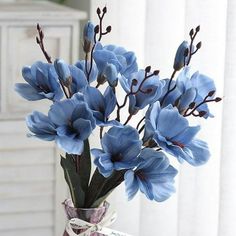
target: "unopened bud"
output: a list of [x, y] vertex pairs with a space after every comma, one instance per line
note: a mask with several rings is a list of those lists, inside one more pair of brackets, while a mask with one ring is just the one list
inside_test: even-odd
[[189, 105], [189, 109], [193, 109], [195, 106], [196, 105], [195, 102], [191, 102]]
[[37, 44], [40, 44], [40, 41], [38, 37], [36, 35], [36, 40]]
[[151, 71], [151, 66], [147, 66], [145, 69], [145, 72], [148, 73]]
[[98, 34], [99, 32], [99, 25], [96, 25], [94, 29], [95, 34]]
[[99, 7], [97, 9], [97, 14], [100, 15], [101, 13], [101, 11]]
[[196, 48], [199, 49], [201, 48], [202, 44], [201, 40], [198, 44], [197, 42]]
[[191, 29], [189, 33], [190, 37], [192, 37], [194, 33], [194, 29]]
[[158, 75], [160, 71], [159, 70], [155, 70], [153, 73], [155, 76]]
[[69, 87], [72, 81], [71, 74], [68, 64], [66, 64], [64, 60], [60, 59], [56, 59], [54, 63], [54, 67], [56, 72], [58, 76], [60, 81], [62, 81], [63, 84], [67, 87]]
[[84, 26], [83, 35], [84, 43], [83, 48], [85, 53], [89, 53], [90, 52], [92, 47], [94, 43], [94, 25], [90, 22], [86, 22], [88, 23]]
[[200, 111], [199, 113], [199, 117], [202, 117], [206, 115], [208, 113], [205, 111]]
[[185, 64], [185, 59], [188, 55], [188, 53], [187, 54], [186, 56], [186, 52], [188, 52], [188, 50], [189, 46], [189, 45], [187, 41], [183, 41], [178, 48], [175, 56], [173, 68], [177, 71], [183, 68]]
[[103, 13], [107, 13], [107, 8], [106, 5], [103, 9]]
[[220, 102], [222, 99], [223, 98], [217, 97], [215, 98], [215, 102]]
[[135, 86], [138, 84], [138, 80], [137, 79], [133, 79], [132, 81], [132, 85]]
[[195, 32], [199, 32], [200, 30], [200, 26], [201, 25], [197, 26], [195, 30], [197, 31]]
[[106, 29], [106, 32], [110, 33], [112, 29], [111, 25], [110, 27], [109, 25]]
[[208, 93], [208, 97], [212, 97], [215, 93], [215, 90], [213, 90]]

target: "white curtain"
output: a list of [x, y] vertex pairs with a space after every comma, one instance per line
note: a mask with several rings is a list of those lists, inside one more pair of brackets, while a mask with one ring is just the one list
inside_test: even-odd
[[107, 5], [108, 9], [107, 23], [113, 26], [113, 32], [106, 38], [105, 43], [112, 43], [121, 45], [136, 52], [140, 67], [151, 65], [156, 69], [160, 69], [162, 78], [168, 77], [172, 71], [173, 58], [177, 47], [184, 39], [188, 39], [188, 33], [191, 28], [201, 25], [201, 31], [198, 37], [203, 43], [202, 48], [192, 61], [193, 67], [213, 78], [218, 89], [217, 95], [224, 97], [222, 104], [212, 104], [211, 109], [216, 118], [205, 121], [201, 121], [202, 131], [199, 137], [205, 140], [209, 143], [212, 156], [209, 162], [204, 166], [196, 168], [185, 164], [180, 167], [176, 185], [177, 189], [176, 194], [167, 201], [163, 203], [150, 202], [142, 196], [138, 196], [131, 202], [126, 202], [124, 188], [119, 188], [113, 196], [111, 200], [119, 215], [118, 221], [114, 227], [136, 236], [148, 236], [152, 235], [165, 236], [236, 236], [236, 161], [234, 151], [236, 131], [236, 113], [234, 109], [236, 100], [236, 0], [146, 0], [91, 0], [91, 18], [95, 21], [96, 17], [95, 13], [97, 7]]

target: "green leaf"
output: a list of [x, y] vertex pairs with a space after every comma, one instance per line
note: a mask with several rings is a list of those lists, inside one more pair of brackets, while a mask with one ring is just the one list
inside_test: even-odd
[[97, 167], [92, 177], [87, 193], [85, 203], [85, 207], [91, 207], [91, 205], [95, 202], [99, 195], [102, 188], [105, 183], [106, 179], [104, 176], [99, 173], [98, 169]]
[[124, 174], [126, 170], [118, 171], [113, 171], [112, 175], [110, 177], [106, 178], [102, 175], [99, 173], [98, 169], [96, 169], [92, 178], [88, 191], [88, 195], [86, 199], [86, 207], [98, 207], [108, 196], [115, 188], [123, 182], [124, 178]]
[[61, 156], [61, 165], [64, 171], [64, 173], [65, 179], [69, 187], [71, 195], [72, 200], [76, 208], [80, 208], [84, 207], [85, 197], [85, 193], [82, 188], [81, 186], [81, 182], [80, 175], [78, 175], [76, 165], [74, 160], [73, 159], [72, 155], [66, 155], [66, 158], [65, 158]]
[[81, 185], [84, 192], [87, 193], [88, 189], [89, 182], [91, 173], [91, 162], [90, 147], [89, 142], [90, 141], [86, 140], [84, 142], [84, 150], [79, 159], [79, 163], [77, 172], [80, 176], [81, 181]]

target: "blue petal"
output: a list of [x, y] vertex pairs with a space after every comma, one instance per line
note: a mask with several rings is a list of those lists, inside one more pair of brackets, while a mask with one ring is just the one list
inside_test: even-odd
[[210, 154], [207, 143], [201, 140], [195, 139], [187, 145], [186, 146], [187, 151], [184, 148], [185, 154], [183, 158], [189, 163], [194, 166], [197, 166], [205, 164], [208, 160], [210, 158]]
[[75, 154], [79, 155], [83, 152], [84, 146], [84, 142], [78, 139], [74, 139], [63, 136], [64, 137], [57, 136], [56, 139], [56, 143], [58, 146], [60, 148], [66, 152], [70, 154]]
[[175, 136], [181, 132], [187, 127], [188, 127], [188, 121], [184, 117], [180, 115], [177, 109], [172, 107], [173, 106], [169, 106], [165, 108], [161, 110], [161, 111], [158, 118], [158, 129], [160, 132], [164, 137], [168, 137], [169, 139]]
[[105, 103], [104, 98], [100, 91], [98, 89], [91, 87], [87, 87], [84, 94], [86, 102], [87, 102], [89, 107], [93, 110], [102, 112], [103, 114], [105, 111]]
[[149, 200], [153, 200], [154, 198], [153, 189], [152, 185], [149, 181], [145, 181], [144, 179], [144, 181], [137, 177], [138, 184], [141, 192], [144, 193]]
[[37, 92], [39, 91], [36, 90], [28, 84], [21, 83], [17, 83], [16, 85], [15, 83], [15, 91], [24, 98], [30, 101], [34, 101], [44, 99], [42, 98], [46, 98]]
[[91, 121], [90, 120], [86, 120], [81, 118], [73, 122], [73, 126], [74, 128], [78, 133], [79, 134], [78, 137], [80, 140], [84, 140], [88, 138], [91, 133], [93, 129], [91, 125]]
[[100, 173], [106, 178], [110, 176], [112, 174], [113, 170], [113, 162], [112, 164], [110, 157], [111, 159], [110, 155], [104, 153], [102, 154], [98, 155], [100, 156], [95, 157], [94, 162], [94, 163], [98, 168]]
[[154, 185], [153, 186], [154, 200], [158, 202], [161, 202], [166, 200], [175, 192], [174, 183], [175, 182], [168, 182], [166, 183]]
[[114, 93], [112, 88], [110, 87], [109, 87], [105, 90], [104, 94], [105, 108], [105, 118], [108, 118], [110, 115], [114, 110], [116, 106], [116, 101], [117, 103], [116, 97]]
[[200, 126], [196, 126], [194, 127], [186, 127], [185, 130], [172, 138], [172, 141], [176, 141], [180, 143], [185, 145], [186, 144], [190, 142], [191, 142], [195, 135], [199, 132], [200, 128]]
[[71, 117], [72, 113], [73, 112], [75, 107], [75, 103], [71, 100], [66, 100], [59, 102], [55, 102], [51, 107], [48, 114], [50, 119], [54, 123], [57, 125], [64, 125], [68, 124], [69, 121]]
[[137, 180], [135, 177], [134, 172], [131, 170], [129, 170], [125, 173], [124, 178], [125, 182], [125, 186], [126, 192], [128, 196], [128, 200], [132, 200], [134, 196], [135, 196], [138, 191], [139, 188]]

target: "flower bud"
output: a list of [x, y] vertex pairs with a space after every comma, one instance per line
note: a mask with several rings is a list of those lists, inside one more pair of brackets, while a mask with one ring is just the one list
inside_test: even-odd
[[87, 22], [87, 23], [84, 27], [83, 34], [84, 44], [83, 48], [85, 53], [89, 53], [90, 52], [92, 47], [94, 43], [94, 26], [91, 22]]
[[69, 87], [72, 81], [70, 80], [72, 80], [70, 71], [69, 67], [65, 62], [64, 60], [60, 59], [56, 59], [54, 63], [54, 67], [59, 78], [66, 87]]
[[177, 71], [183, 68], [185, 64], [185, 60], [186, 56], [185, 54], [187, 50], [189, 47], [189, 45], [187, 41], [183, 41], [178, 48], [175, 56], [173, 68]]
[[104, 73], [103, 73], [106, 78], [106, 79], [111, 87], [116, 87], [118, 82], [118, 75], [117, 70], [115, 65], [111, 64], [108, 63], [104, 70]]

